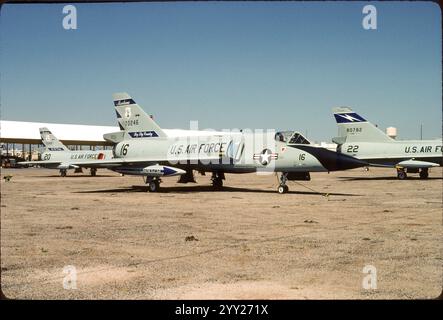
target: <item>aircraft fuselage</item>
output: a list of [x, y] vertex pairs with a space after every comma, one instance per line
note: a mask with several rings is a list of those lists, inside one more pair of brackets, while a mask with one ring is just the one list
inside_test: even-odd
[[409, 160], [422, 161], [436, 164], [441, 166], [443, 164], [442, 151], [442, 140], [411, 140], [409, 141], [375, 142], [356, 142], [344, 143], [338, 147], [338, 152], [366, 161], [371, 164], [389, 166], [395, 167], [400, 162]]
[[[273, 139], [267, 142], [265, 137], [251, 138], [240, 133], [236, 135], [219, 135], [199, 137], [171, 138], [133, 139], [124, 140], [115, 145], [114, 158], [127, 159], [129, 165], [114, 167], [114, 171], [129, 173], [128, 167], [141, 169], [149, 165], [157, 163], [173, 167], [203, 171], [216, 171], [234, 173], [263, 171], [282, 172], [323, 172], [337, 170], [336, 163], [322, 163], [315, 156], [308, 152], [297, 148], [297, 145], [290, 145]], [[131, 160], [140, 158], [147, 159], [145, 163], [130, 164]], [[138, 174], [136, 170], [132, 170], [133, 174]]]

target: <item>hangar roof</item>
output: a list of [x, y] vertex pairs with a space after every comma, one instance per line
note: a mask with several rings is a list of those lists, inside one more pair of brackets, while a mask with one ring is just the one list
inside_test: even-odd
[[0, 121], [0, 142], [34, 144], [40, 144], [41, 142], [39, 128], [46, 127], [60, 140], [65, 144], [70, 145], [109, 145], [103, 138], [103, 134], [113, 132], [120, 131], [119, 127], [107, 126], [78, 125], [74, 124], [65, 124], [45, 123], [33, 122], [11, 121]]
[[[98, 126], [88, 125], [66, 124], [45, 123], [35, 122], [11, 121], [0, 121], [0, 142], [8, 143], [41, 144], [39, 128], [46, 127], [63, 143], [67, 145], [113, 145], [103, 139], [103, 134], [120, 131], [119, 127], [115, 126]], [[184, 136], [224, 134], [229, 134], [226, 133], [207, 130], [206, 131], [175, 129], [163, 129], [167, 135], [171, 137], [180, 136]]]

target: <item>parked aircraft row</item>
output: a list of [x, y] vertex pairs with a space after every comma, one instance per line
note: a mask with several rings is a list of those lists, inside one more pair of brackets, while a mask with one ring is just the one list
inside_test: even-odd
[[442, 140], [418, 141], [395, 141], [349, 108], [334, 108], [334, 114], [339, 130], [339, 136], [332, 140], [338, 145], [336, 152], [320, 147], [314, 146], [297, 131], [267, 132], [237, 131], [233, 132], [183, 131], [181, 136], [169, 135], [126, 93], [115, 93], [113, 97], [117, 119], [121, 131], [105, 134], [103, 138], [113, 144], [113, 151], [70, 151], [46, 128], [40, 128], [41, 139], [45, 147], [41, 161], [21, 162], [30, 165], [36, 164], [47, 167], [59, 169], [63, 177], [68, 169], [90, 168], [91, 175], [95, 175], [97, 168], [105, 168], [124, 174], [142, 176], [148, 185], [148, 190], [154, 192], [159, 190], [161, 178], [169, 176], [181, 176], [179, 181], [184, 183], [194, 181], [193, 171], [212, 173], [212, 183], [215, 189], [221, 189], [226, 173], [273, 172], [279, 173], [278, 193], [287, 193], [287, 180], [310, 180], [309, 172], [326, 172], [351, 169], [366, 166], [381, 166], [397, 168], [398, 179], [406, 179], [406, 172], [420, 172], [420, 178], [428, 178], [428, 168], [442, 165]]

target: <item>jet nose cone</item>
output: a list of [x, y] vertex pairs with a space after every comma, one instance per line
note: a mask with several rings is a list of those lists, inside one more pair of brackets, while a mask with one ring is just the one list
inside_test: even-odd
[[365, 162], [350, 156], [335, 152], [324, 148], [302, 145], [297, 145], [296, 148], [303, 150], [309, 153], [318, 159], [319, 162], [329, 171], [334, 171], [351, 169], [366, 166], [369, 164]]

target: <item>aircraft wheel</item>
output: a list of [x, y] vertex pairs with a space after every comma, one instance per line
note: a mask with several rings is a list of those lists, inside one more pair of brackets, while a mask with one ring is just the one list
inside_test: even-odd
[[61, 177], [66, 177], [67, 173], [68, 172], [64, 169], [60, 170], [60, 173]]
[[421, 169], [420, 174], [419, 174], [421, 179], [427, 179], [429, 175], [428, 170], [427, 168], [423, 168], [425, 169]]
[[405, 171], [403, 170], [398, 170], [397, 175], [398, 179], [403, 180], [407, 179], [407, 175]]
[[159, 190], [160, 186], [159, 182], [156, 180], [154, 180], [150, 182], [148, 187], [148, 191], [151, 192], [157, 192]]
[[289, 189], [287, 185], [280, 185], [278, 188], [278, 193], [281, 194], [287, 193]]
[[212, 182], [214, 188], [217, 189], [217, 190], [222, 188], [223, 186], [223, 180], [218, 178], [216, 180], [215, 178]]
[[92, 176], [96, 176], [97, 169], [93, 168], [95, 169], [91, 169], [90, 171], [90, 175]]

